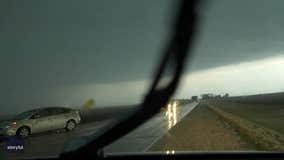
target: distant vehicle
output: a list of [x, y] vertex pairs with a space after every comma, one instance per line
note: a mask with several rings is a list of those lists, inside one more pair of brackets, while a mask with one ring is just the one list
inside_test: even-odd
[[12, 120], [0, 123], [0, 135], [8, 136], [12, 136], [16, 135], [24, 137], [28, 136], [35, 133], [43, 132], [47, 131], [60, 129], [64, 129], [67, 131], [71, 131], [80, 123], [81, 119], [78, 111], [73, 109], [61, 107], [48, 107], [46, 108], [36, 109], [24, 112], [14, 117]]
[[198, 96], [192, 96], [191, 99], [192, 101], [197, 102], [198, 102]]
[[207, 94], [202, 94], [201, 96], [203, 100], [211, 99], [215, 97], [214, 94], [209, 93]]

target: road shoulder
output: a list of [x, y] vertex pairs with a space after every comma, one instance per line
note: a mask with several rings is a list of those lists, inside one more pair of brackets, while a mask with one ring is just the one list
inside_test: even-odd
[[255, 146], [243, 138], [227, 123], [220, 119], [220, 117], [209, 109], [205, 104], [200, 104], [192, 110], [190, 114], [189, 114], [166, 134], [162, 138], [152, 145], [148, 151], [166, 151], [170, 150], [181, 151], [210, 151], [237, 150], [256, 150]]

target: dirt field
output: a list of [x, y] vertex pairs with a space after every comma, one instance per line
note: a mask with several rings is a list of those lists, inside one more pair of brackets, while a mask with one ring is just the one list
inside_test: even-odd
[[165, 135], [152, 146], [148, 151], [165, 151], [169, 150], [182, 151], [213, 151], [236, 150], [258, 150], [255, 146], [244, 138], [239, 135], [229, 124], [220, 119], [220, 117], [209, 109], [206, 105], [199, 104], [196, 108], [179, 123]]

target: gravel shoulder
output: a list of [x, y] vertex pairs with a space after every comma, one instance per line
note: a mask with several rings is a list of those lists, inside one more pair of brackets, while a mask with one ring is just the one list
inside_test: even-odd
[[154, 144], [150, 148], [148, 151], [166, 151], [170, 150], [181, 151], [213, 151], [236, 150], [257, 150], [257, 147], [248, 141], [243, 137], [240, 136], [238, 132], [227, 123], [221, 119], [218, 115], [208, 108], [207, 105], [200, 104], [193, 110], [183, 119], [166, 134]]

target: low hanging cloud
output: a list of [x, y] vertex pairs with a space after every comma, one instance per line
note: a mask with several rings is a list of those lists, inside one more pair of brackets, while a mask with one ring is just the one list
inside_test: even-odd
[[[205, 70], [184, 75], [174, 97], [179, 98], [189, 98], [194, 95], [199, 95], [205, 93], [223, 94], [228, 93], [233, 96], [242, 95], [258, 94], [262, 93], [279, 92], [284, 91], [284, 76], [282, 76], [282, 72], [284, 69], [284, 56], [276, 56], [274, 57], [231, 65]], [[78, 86], [64, 87], [59, 90], [56, 95], [63, 102], [64, 97], [69, 102], [75, 103], [82, 102], [89, 98], [94, 98], [98, 105], [111, 105], [132, 104], [141, 102], [149, 88], [150, 80], [140, 80], [138, 81], [130, 81], [113, 83], [91, 84]], [[168, 78], [163, 79], [168, 81]]]
[[189, 97], [195, 95], [199, 95], [205, 93], [210, 93], [221, 94], [228, 93], [231, 95], [245, 95], [266, 93], [275, 92], [279, 92], [284, 91], [284, 78], [283, 74], [284, 66], [284, 56], [275, 56], [277, 57], [266, 58], [266, 59], [247, 62], [215, 68], [198, 72], [194, 72], [190, 74], [183, 76], [182, 81], [176, 94], [176, 97]]
[[[265, 93], [278, 92], [284, 91], [284, 77], [282, 73], [284, 69], [284, 56], [277, 56], [274, 57], [231, 65], [190, 73], [183, 76], [180, 84], [174, 96], [177, 98], [189, 98], [194, 95], [198, 95], [206, 93], [221, 94], [228, 93], [233, 96]], [[28, 93], [24, 92], [19, 95], [15, 94], [12, 101], [15, 107], [19, 106], [22, 111], [38, 107], [49, 106], [62, 106], [79, 107], [87, 100], [91, 98], [95, 100], [97, 106], [108, 106], [136, 104], [142, 101], [149, 88], [152, 81], [150, 80], [132, 80], [134, 81], [99, 83], [93, 83], [69, 86], [63, 86], [55, 88], [41, 89]], [[166, 77], [164, 82], [168, 82]]]

